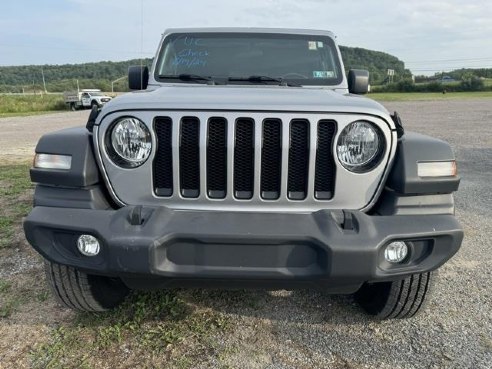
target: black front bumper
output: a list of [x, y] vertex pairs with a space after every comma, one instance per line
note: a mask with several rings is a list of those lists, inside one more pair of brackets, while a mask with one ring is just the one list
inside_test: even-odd
[[[24, 222], [26, 237], [33, 247], [50, 261], [75, 267], [94, 274], [119, 276], [133, 284], [150, 279], [170, 285], [177, 281], [200, 281], [204, 283], [242, 287], [244, 282], [258, 286], [295, 286], [298, 282], [320, 285], [328, 289], [356, 289], [362, 282], [389, 280], [438, 268], [459, 250], [464, 233], [453, 215], [385, 216], [370, 216], [360, 212], [351, 212], [352, 228], [341, 225], [340, 212], [324, 211], [308, 214], [252, 213], [172, 210], [165, 207], [149, 207], [142, 210], [143, 221], [142, 225], [132, 225], [131, 217], [133, 206], [115, 210], [104, 210], [57, 208], [36, 206]], [[410, 248], [410, 255], [403, 263], [394, 265], [384, 262], [384, 247], [393, 240], [406, 240]], [[90, 234], [100, 239], [101, 249], [99, 255], [91, 257], [80, 255], [75, 244], [80, 234]]]

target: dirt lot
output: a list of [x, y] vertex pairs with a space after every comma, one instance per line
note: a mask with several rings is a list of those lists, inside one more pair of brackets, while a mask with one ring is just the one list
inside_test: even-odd
[[[0, 248], [0, 367], [86, 367], [269, 368], [492, 368], [492, 193], [490, 186], [492, 167], [492, 100], [488, 99], [386, 103], [387, 109], [400, 111], [406, 129], [432, 135], [449, 141], [454, 147], [463, 179], [456, 197], [457, 215], [465, 230], [465, 241], [458, 255], [441, 269], [435, 295], [425, 314], [403, 321], [376, 322], [370, 319], [359, 310], [350, 297], [325, 295], [311, 291], [235, 291], [181, 291], [133, 296], [130, 303], [115, 313], [97, 317], [74, 313], [56, 306], [44, 283], [41, 260], [27, 245], [20, 230], [20, 219], [28, 210], [32, 191], [26, 179], [27, 165], [2, 166], [0, 202], [4, 222], [2, 239], [10, 238], [9, 244]], [[44, 132], [85, 123], [88, 112], [69, 113], [0, 119], [3, 161], [29, 160], [36, 140]]]
[[24, 158], [30, 159], [33, 154], [35, 146], [39, 137], [48, 132], [54, 131], [59, 129], [83, 125], [87, 122], [89, 111], [79, 111], [77, 112], [66, 112], [42, 115], [37, 115], [22, 117], [0, 118], [0, 122], [2, 129], [2, 133], [0, 136], [0, 147], [2, 147], [2, 157], [12, 160], [20, 160]]

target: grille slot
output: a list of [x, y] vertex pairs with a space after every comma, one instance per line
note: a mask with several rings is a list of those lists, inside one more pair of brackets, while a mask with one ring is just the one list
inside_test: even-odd
[[306, 199], [308, 179], [309, 153], [309, 142], [310, 124], [308, 120], [302, 119], [293, 119], [290, 124], [290, 142], [288, 168], [288, 198], [294, 200], [302, 200]]
[[208, 126], [207, 141], [207, 191], [209, 198], [225, 198], [227, 191], [227, 123], [226, 119], [219, 117], [209, 118]]
[[235, 138], [234, 159], [234, 194], [237, 199], [249, 199], [253, 197], [254, 181], [254, 120], [249, 118], [240, 118], [236, 120]]
[[274, 200], [279, 199], [281, 186], [281, 170], [282, 148], [282, 144], [281, 140], [282, 136], [282, 122], [278, 119], [265, 119], [263, 123], [263, 136], [261, 160], [261, 195], [263, 199]]
[[316, 158], [315, 185], [314, 189], [316, 198], [322, 200], [328, 200], [332, 198], [334, 194], [336, 168], [333, 156], [333, 141], [336, 130], [336, 122], [331, 120], [322, 120], [318, 122], [317, 149]]
[[158, 143], [155, 158], [153, 165], [154, 185], [156, 196], [170, 197], [173, 193], [173, 175], [172, 140], [172, 120], [168, 117], [160, 117], [155, 119], [154, 126], [156, 137]]
[[200, 157], [199, 152], [199, 142], [200, 122], [197, 117], [183, 117], [181, 121], [181, 126], [179, 147], [180, 189], [182, 197], [194, 198], [198, 197], [200, 192], [200, 165], [199, 161]]

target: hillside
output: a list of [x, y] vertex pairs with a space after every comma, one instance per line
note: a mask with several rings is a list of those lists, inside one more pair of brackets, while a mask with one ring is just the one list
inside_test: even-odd
[[[26, 91], [36, 89], [42, 89], [42, 73], [43, 71], [49, 92], [59, 92], [76, 88], [78, 79], [80, 88], [99, 88], [106, 91], [111, 90], [111, 82], [126, 75], [128, 66], [139, 64], [139, 59], [117, 62], [105, 61], [92, 63], [36, 66], [32, 65], [24, 66], [12, 66], [0, 67], [0, 92], [22, 92], [23, 86]], [[378, 84], [384, 81], [388, 69], [395, 69], [395, 81], [410, 73], [405, 70], [404, 63], [394, 56], [381, 52], [358, 48], [340, 46], [346, 69], [356, 68], [369, 70], [371, 74], [371, 84]], [[115, 90], [125, 90], [127, 81], [123, 80], [115, 85]], [[150, 66], [152, 59], [144, 59], [143, 63]]]
[[[44, 74], [48, 91], [53, 92], [59, 92], [77, 88], [77, 79], [81, 88], [99, 88], [105, 91], [111, 90], [111, 82], [126, 75], [129, 66], [141, 64], [139, 59], [118, 62], [106, 61], [79, 64], [47, 65], [40, 66], [36, 65], [0, 67], [0, 92], [22, 92], [22, 86], [27, 90], [42, 89], [42, 71]], [[115, 89], [121, 90], [126, 88], [126, 81], [124, 80], [115, 85]], [[151, 59], [144, 59], [143, 63], [147, 65], [151, 65]]]
[[403, 78], [408, 78], [411, 74], [409, 70], [405, 69], [404, 62], [400, 60], [396, 57], [383, 52], [370, 50], [361, 48], [356, 48], [341, 46], [340, 47], [346, 70], [353, 69], [367, 69], [370, 73], [371, 84], [375, 85], [380, 84], [387, 78], [387, 69], [393, 69], [395, 72], [394, 80], [397, 81]]

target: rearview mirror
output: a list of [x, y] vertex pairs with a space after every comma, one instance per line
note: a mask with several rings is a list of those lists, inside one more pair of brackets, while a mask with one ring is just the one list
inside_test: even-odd
[[366, 70], [355, 69], [351, 69], [348, 74], [348, 84], [349, 92], [355, 94], [367, 94], [369, 87], [369, 72]]
[[148, 85], [149, 75], [149, 71], [147, 66], [130, 66], [128, 72], [128, 78], [129, 88], [132, 90], [145, 90]]

